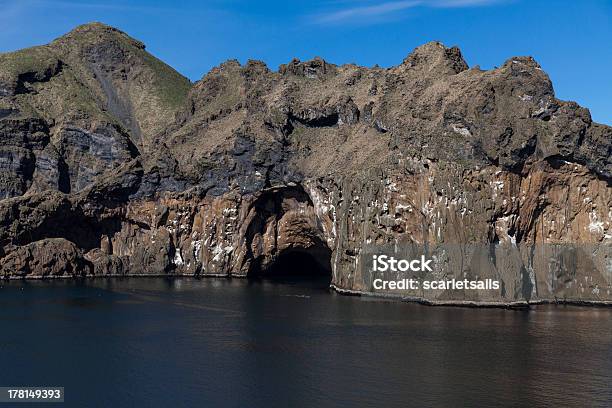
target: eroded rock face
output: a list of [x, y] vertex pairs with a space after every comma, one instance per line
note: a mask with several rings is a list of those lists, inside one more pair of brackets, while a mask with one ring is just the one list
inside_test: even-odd
[[0, 275], [7, 277], [13, 276], [24, 277], [35, 277], [39, 278], [48, 277], [58, 277], [67, 276], [71, 277], [84, 276], [92, 273], [91, 265], [83, 258], [82, 253], [75, 244], [67, 240], [59, 238], [36, 241], [18, 248], [2, 259], [2, 264], [0, 268]]
[[[612, 197], [609, 182], [593, 175], [583, 166], [567, 162], [541, 163], [524, 176], [489, 167], [467, 171], [461, 167], [411, 159], [407, 159], [404, 174], [372, 175], [363, 179], [340, 182], [332, 179], [311, 184], [311, 193], [321, 219], [325, 220], [333, 248], [334, 284], [340, 288], [363, 292], [372, 292], [371, 274], [365, 274], [361, 264], [370, 260], [361, 253], [365, 247], [405, 246], [415, 244], [426, 247], [434, 257], [437, 268], [429, 279], [499, 279], [503, 287], [498, 291], [465, 291], [461, 292], [435, 291], [402, 291], [401, 295], [434, 301], [507, 302], [558, 299], [607, 301], [610, 296], [611, 250], [609, 233]], [[484, 260], [489, 264], [484, 270], [494, 271], [489, 277], [474, 273], [478, 268], [473, 264]], [[410, 277], [423, 279], [422, 275], [414, 274]]]
[[314, 207], [307, 194], [299, 186], [267, 190], [256, 196], [225, 195], [220, 197], [203, 197], [188, 193], [177, 196], [167, 193], [155, 201], [135, 200], [117, 213], [100, 215], [124, 220], [102, 237], [99, 245], [85, 254], [99, 274], [150, 274], [169, 273], [193, 275], [254, 276], [263, 273], [272, 266], [277, 258], [287, 252], [297, 251], [309, 254], [319, 263], [322, 269], [329, 268], [330, 251]]
[[[169, 75], [167, 66], [152, 65], [140, 43], [106, 26], [83, 26], [46, 48], [35, 50], [39, 62], [34, 69], [0, 65], [0, 137], [0, 216], [0, 239], [3, 276], [110, 275], [138, 274], [212, 276], [249, 276], [270, 272], [281, 259], [293, 253], [309, 254], [322, 270], [331, 269], [332, 284], [339, 289], [370, 293], [376, 291], [363, 267], [368, 246], [422, 245], [436, 257], [435, 278], [494, 278], [503, 283], [498, 291], [402, 291], [393, 294], [432, 301], [502, 302], [549, 300], [611, 301], [612, 275], [611, 127], [592, 123], [588, 110], [556, 99], [549, 78], [532, 58], [513, 57], [499, 68], [487, 71], [468, 67], [458, 49], [432, 42], [416, 49], [400, 65], [386, 69], [331, 64], [319, 58], [305, 62], [295, 60], [275, 72], [256, 60], [243, 66], [232, 60], [214, 69], [176, 101], [154, 79]], [[58, 86], [66, 83], [93, 96], [82, 113], [70, 99], [54, 107]], [[139, 95], [155, 95], [153, 107]], [[477, 265], [487, 265], [488, 275], [479, 274]], [[20, 58], [4, 56], [4, 64]]]

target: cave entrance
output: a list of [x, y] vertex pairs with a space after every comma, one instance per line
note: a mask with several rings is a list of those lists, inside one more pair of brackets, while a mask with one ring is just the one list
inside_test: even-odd
[[248, 269], [247, 276], [252, 278], [279, 279], [284, 281], [288, 279], [310, 280], [318, 282], [325, 281], [328, 286], [332, 278], [331, 251], [327, 244], [321, 223], [318, 219], [312, 201], [300, 185], [273, 189], [264, 192], [252, 205], [248, 217], [249, 221], [246, 233], [246, 242]]
[[266, 267], [262, 267], [251, 275], [258, 278], [288, 281], [286, 280], [297, 280], [301, 281], [308, 280], [315, 281], [328, 286], [331, 281], [331, 251], [326, 247], [319, 247], [306, 249], [301, 248], [286, 250], [278, 256]]

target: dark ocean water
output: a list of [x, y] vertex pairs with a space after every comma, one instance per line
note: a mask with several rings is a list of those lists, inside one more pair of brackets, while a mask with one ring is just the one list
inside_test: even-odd
[[191, 280], [140, 279], [0, 283], [0, 386], [48, 385], [65, 387], [66, 403], [34, 406], [105, 407], [374, 407], [543, 406], [612, 407], [612, 309], [563, 306], [540, 306], [527, 311], [434, 307], [336, 295], [317, 282], [299, 281]]

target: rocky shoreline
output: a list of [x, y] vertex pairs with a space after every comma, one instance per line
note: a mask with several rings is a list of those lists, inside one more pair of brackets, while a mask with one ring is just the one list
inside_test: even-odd
[[393, 300], [412, 303], [417, 303], [428, 306], [446, 306], [463, 307], [486, 308], [523, 309], [539, 305], [564, 305], [594, 307], [612, 307], [612, 301], [581, 300], [563, 299], [552, 299], [529, 301], [501, 302], [456, 301], [433, 301], [425, 298], [390, 294], [391, 293], [377, 293], [369, 291], [358, 291], [339, 288], [330, 284], [330, 288], [343, 295], [354, 296], [365, 296]]

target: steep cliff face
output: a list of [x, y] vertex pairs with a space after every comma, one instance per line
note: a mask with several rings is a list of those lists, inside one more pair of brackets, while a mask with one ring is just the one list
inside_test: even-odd
[[68, 193], [77, 192], [92, 184], [103, 173], [152, 150], [149, 135], [159, 131], [171, 121], [184, 100], [190, 85], [188, 80], [144, 51], [144, 45], [115, 29], [98, 23], [79, 27], [48, 45], [0, 55], [0, 156], [2, 160], [0, 198], [10, 198], [30, 192], [56, 190]]
[[[145, 52], [142, 44], [109, 27], [97, 24], [80, 27], [49, 45], [0, 56], [0, 176], [2, 180], [0, 208], [1, 275], [8, 276], [163, 274], [250, 276], [268, 273], [284, 258], [297, 254], [308, 254], [322, 271], [331, 270], [333, 285], [339, 289], [377, 293], [364, 266], [367, 246], [422, 245], [440, 260], [456, 249], [461, 256], [436, 263], [435, 278], [483, 277], [473, 265], [486, 261], [491, 277], [503, 282], [498, 291], [402, 291], [394, 294], [434, 301], [504, 302], [564, 299], [595, 301], [612, 301], [612, 188], [612, 128], [591, 122], [588, 110], [556, 99], [549, 78], [532, 58], [512, 58], [496, 70], [469, 69], [458, 49], [432, 42], [416, 49], [400, 65], [388, 69], [332, 65], [318, 58], [304, 63], [295, 59], [274, 72], [258, 61], [224, 63], [193, 85]], [[484, 257], [475, 247], [488, 248]]]

